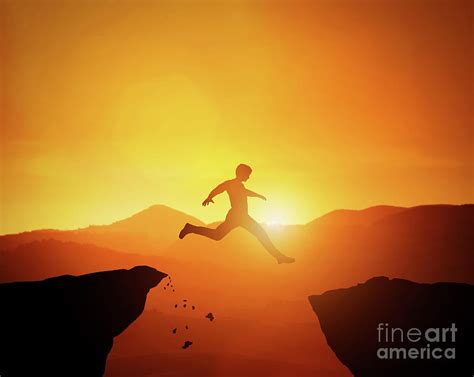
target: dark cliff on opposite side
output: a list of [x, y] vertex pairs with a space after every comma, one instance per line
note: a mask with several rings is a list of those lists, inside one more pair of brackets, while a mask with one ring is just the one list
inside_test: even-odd
[[474, 376], [474, 365], [472, 358], [474, 351], [474, 285], [455, 283], [419, 284], [407, 280], [378, 277], [353, 287], [329, 291], [319, 295], [310, 296], [309, 300], [317, 316], [328, 343], [339, 359], [356, 377], [405, 376], [409, 377]]

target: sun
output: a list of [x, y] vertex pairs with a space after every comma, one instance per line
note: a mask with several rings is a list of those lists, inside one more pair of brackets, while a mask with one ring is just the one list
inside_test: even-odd
[[271, 221], [269, 222], [265, 222], [265, 223], [269, 228], [274, 229], [278, 229], [282, 228], [284, 224], [280, 222], [275, 221]]
[[298, 224], [297, 217], [298, 213], [297, 212], [296, 207], [292, 202], [290, 206], [290, 204], [284, 200], [280, 200], [276, 199], [275, 203], [271, 203], [265, 202], [256, 212], [255, 210], [256, 219], [270, 229], [274, 230], [278, 230], [290, 225], [294, 224]]
[[266, 217], [265, 215], [263, 222], [269, 227], [273, 229], [278, 229], [285, 225], [287, 222], [287, 217], [280, 211], [276, 212], [269, 213]]

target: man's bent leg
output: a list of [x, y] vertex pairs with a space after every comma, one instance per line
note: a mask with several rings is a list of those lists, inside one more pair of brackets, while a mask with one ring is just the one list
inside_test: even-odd
[[249, 215], [241, 224], [244, 228], [254, 235], [271, 255], [277, 259], [278, 263], [291, 263], [295, 261], [294, 258], [287, 257], [278, 250], [274, 245], [266, 232], [260, 224], [252, 218]]
[[182, 232], [185, 231], [185, 233], [181, 239], [187, 234], [192, 233], [196, 234], [215, 240], [220, 240], [237, 226], [227, 219], [217, 227], [216, 229], [199, 226], [196, 226], [188, 223], [185, 227]]

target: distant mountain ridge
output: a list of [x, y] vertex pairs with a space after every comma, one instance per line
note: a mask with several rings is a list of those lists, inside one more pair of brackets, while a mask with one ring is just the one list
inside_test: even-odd
[[89, 244], [110, 248], [120, 251], [156, 255], [160, 250], [165, 248], [174, 242], [179, 231], [186, 222], [190, 222], [200, 225], [204, 224], [198, 219], [164, 205], [154, 205], [125, 219], [114, 222], [108, 225], [93, 225], [75, 230], [40, 230], [0, 236], [0, 250], [8, 249], [37, 240], [52, 239]]
[[44, 239], [22, 244], [10, 249], [0, 250], [0, 283], [21, 280], [39, 280], [54, 276], [68, 274], [78, 275], [95, 271], [130, 268], [136, 265], [149, 265], [154, 266], [169, 260], [162, 257], [141, 255], [118, 251], [90, 244], [85, 244], [68, 241], [61, 241], [53, 239]]
[[309, 222], [307, 225], [312, 226], [322, 225], [325, 226], [346, 226], [365, 225], [369, 225], [385, 217], [396, 214], [408, 209], [407, 207], [400, 207], [385, 205], [377, 205], [360, 210], [346, 209], [338, 209], [330, 212]]
[[[172, 246], [173, 250], [177, 244], [177, 233], [187, 221], [200, 225], [205, 225], [199, 219], [163, 205], [154, 205], [125, 219], [119, 220], [108, 225], [92, 225], [88, 227], [75, 230], [38, 230], [16, 234], [0, 236], [0, 250], [12, 249], [20, 245], [39, 240], [55, 239], [60, 241], [94, 245], [128, 253], [134, 253], [150, 255], [158, 255]], [[322, 216], [302, 226], [283, 226], [276, 231], [269, 229], [277, 236], [286, 235], [296, 240], [311, 238], [315, 235], [334, 236], [351, 232], [351, 237], [359, 237], [362, 233], [357, 229], [377, 227], [377, 232], [408, 231], [444, 229], [448, 228], [455, 233], [460, 231], [464, 232], [466, 227], [474, 226], [474, 205], [469, 203], [464, 205], [425, 205], [408, 208], [384, 205], [375, 206], [360, 210], [336, 210]], [[202, 243], [207, 240], [199, 240]]]
[[444, 229], [449, 226], [451, 227], [455, 226], [462, 227], [470, 224], [474, 226], [474, 204], [451, 205], [447, 204], [439, 204], [437, 205], [423, 205], [409, 208], [403, 211], [396, 212], [390, 216], [382, 218], [377, 221], [377, 225], [393, 228], [394, 225], [402, 226], [408, 229], [413, 229], [413, 226], [421, 227], [424, 223], [425, 227], [436, 228], [439, 230]]
[[174, 209], [165, 205], [157, 204], [158, 205], [153, 205], [127, 218], [116, 221], [108, 225], [92, 225], [86, 228], [79, 229], [81, 231], [100, 230], [109, 232], [114, 231], [118, 231], [156, 233], [163, 233], [157, 225], [163, 226], [163, 218], [166, 218], [166, 225], [175, 224], [182, 226], [184, 220], [203, 225], [203, 224], [199, 219], [180, 211]]
[[312, 221], [306, 225], [306, 227], [323, 232], [340, 232], [344, 227], [346, 231], [351, 231], [355, 232], [358, 227], [360, 231], [364, 228], [368, 229], [377, 227], [380, 231], [399, 232], [403, 230], [406, 232], [429, 231], [445, 231], [449, 228], [450, 231], [463, 230], [470, 224], [474, 228], [474, 204], [462, 204], [458, 205], [442, 204], [434, 204], [432, 205], [423, 205], [405, 208], [406, 207], [384, 206], [376, 206], [361, 210], [335, 210]]

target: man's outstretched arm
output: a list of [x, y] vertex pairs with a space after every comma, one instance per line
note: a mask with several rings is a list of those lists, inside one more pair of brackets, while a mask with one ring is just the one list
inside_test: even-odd
[[255, 197], [265, 200], [267, 200], [265, 196], [262, 195], [247, 189], [246, 190], [247, 196], [251, 197]]
[[213, 198], [217, 195], [225, 191], [227, 187], [227, 181], [224, 182], [220, 184], [210, 192], [208, 196], [202, 203], [203, 206], [206, 206], [210, 204], [211, 202], [214, 203]]

